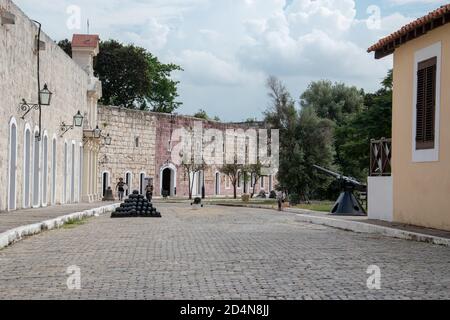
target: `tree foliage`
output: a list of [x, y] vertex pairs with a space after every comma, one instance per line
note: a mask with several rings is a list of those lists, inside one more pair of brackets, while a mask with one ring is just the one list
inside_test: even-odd
[[280, 163], [278, 175], [279, 184], [278, 188], [290, 194], [291, 201], [296, 202], [299, 200], [308, 200], [315, 195], [316, 191], [320, 185], [326, 184], [326, 179], [322, 176], [318, 175], [316, 171], [312, 169], [312, 165], [316, 164], [324, 166], [330, 166], [333, 158], [332, 145], [333, 124], [331, 120], [319, 118], [312, 107], [307, 107], [297, 110], [295, 103], [284, 85], [276, 78], [270, 77], [267, 83], [271, 100], [271, 104], [265, 115], [265, 121], [270, 127], [280, 130]]
[[247, 166], [247, 170], [245, 170], [249, 173], [250, 177], [250, 183], [252, 191], [250, 195], [251, 198], [253, 198], [255, 194], [256, 190], [256, 186], [260, 180], [262, 176], [262, 171], [263, 167], [261, 162], [258, 160], [255, 164], [251, 164]]
[[321, 81], [313, 82], [309, 85], [307, 90], [301, 95], [300, 102], [302, 107], [312, 107], [319, 117], [329, 119], [335, 122], [339, 125], [345, 120], [348, 115], [360, 112], [364, 106], [364, 94], [362, 90], [359, 90], [355, 87], [349, 87], [342, 83], [332, 83], [331, 81], [323, 80]]
[[390, 138], [392, 125], [392, 71], [390, 71], [387, 76], [382, 82], [383, 87], [375, 93], [365, 95], [365, 105], [363, 111], [354, 114], [344, 121], [341, 126], [337, 128], [335, 137], [336, 141], [336, 160], [339, 165], [340, 169], [344, 174], [353, 176], [363, 181], [367, 178], [370, 158], [369, 146], [372, 139]]
[[289, 193], [291, 202], [304, 201], [311, 198], [320, 199], [325, 198], [334, 199], [338, 191], [337, 184], [311, 167], [316, 164], [358, 179], [365, 182], [368, 172], [370, 152], [370, 139], [391, 138], [392, 108], [392, 93], [393, 75], [391, 69], [381, 84], [383, 88], [372, 94], [365, 94], [362, 90], [342, 84], [325, 81], [312, 82], [300, 98], [300, 108], [296, 109], [296, 103], [291, 97], [285, 86], [276, 78], [270, 77], [267, 83], [271, 104], [265, 115], [265, 121], [270, 127], [280, 129], [280, 163], [278, 177], [279, 184], [278, 188]]
[[239, 172], [243, 170], [243, 165], [238, 164], [236, 159], [235, 162], [230, 164], [226, 164], [224, 165], [220, 168], [220, 172], [228, 177], [230, 180], [233, 190], [234, 199], [237, 199], [237, 185], [239, 177]]
[[219, 117], [217, 116], [216, 116], [212, 118], [208, 115], [206, 111], [202, 109], [198, 109], [200, 110], [194, 114], [193, 117], [200, 119], [203, 119], [209, 121], [211, 120], [219, 122], [221, 121]]
[[[154, 56], [144, 48], [132, 45], [126, 45], [114, 40], [109, 40], [100, 43], [100, 51], [98, 55], [95, 59], [94, 68], [95, 75], [102, 81], [103, 91], [103, 96], [100, 102], [106, 105], [114, 105], [132, 109], [151, 110], [157, 112], [171, 113], [181, 105], [181, 102], [176, 101], [178, 97], [178, 87], [179, 82], [172, 79], [171, 74], [175, 71], [182, 71], [181, 67], [174, 64], [166, 64], [162, 63]], [[70, 41], [66, 39], [59, 42], [58, 44], [65, 52], [71, 56], [71, 45]]]

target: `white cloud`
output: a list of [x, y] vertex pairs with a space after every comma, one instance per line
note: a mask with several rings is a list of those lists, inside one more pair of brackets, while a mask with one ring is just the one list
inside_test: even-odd
[[[43, 22], [44, 29], [56, 40], [70, 38], [73, 32], [85, 32], [85, 22], [89, 17], [92, 33], [99, 33], [102, 39], [112, 38], [146, 47], [159, 57], [161, 61], [178, 63], [186, 70], [175, 75], [180, 81], [181, 100], [185, 103], [180, 112], [191, 113], [197, 110], [200, 102], [204, 109], [209, 110], [225, 119], [238, 119], [259, 116], [266, 97], [263, 78], [274, 73], [287, 83], [297, 97], [311, 80], [326, 78], [360, 86], [368, 90], [378, 89], [380, 80], [392, 63], [390, 57], [377, 62], [365, 50], [380, 38], [392, 32], [413, 19], [391, 8], [412, 9], [411, 1], [420, 5], [419, 12], [423, 12], [423, 3], [439, 3], [433, 0], [375, 0], [372, 4], [383, 6], [381, 28], [377, 30], [369, 30], [361, 17], [367, 17], [366, 9], [354, 0], [148, 0], [41, 0], [38, 7], [33, 0], [15, 0], [32, 17]], [[70, 5], [78, 5], [81, 9], [83, 25], [81, 30], [66, 30], [66, 8]], [[411, 5], [398, 6], [407, 3]]]
[[389, 0], [392, 4], [396, 5], [415, 4], [433, 4], [448, 3], [448, 1], [444, 0], [445, 1], [441, 0]]
[[124, 32], [124, 36], [131, 42], [137, 45], [142, 46], [151, 50], [158, 50], [164, 48], [167, 42], [168, 36], [171, 29], [166, 25], [160, 24], [155, 18], [151, 17], [144, 23], [139, 26], [139, 28], [135, 28], [137, 31], [128, 31]]
[[203, 86], [232, 86], [243, 85], [253, 77], [257, 77], [257, 75], [250, 75], [240, 70], [236, 64], [236, 63], [223, 60], [211, 53], [206, 51], [184, 50], [179, 56], [173, 58], [175, 62], [183, 66], [185, 72], [182, 76], [182, 79], [187, 80], [192, 84]]

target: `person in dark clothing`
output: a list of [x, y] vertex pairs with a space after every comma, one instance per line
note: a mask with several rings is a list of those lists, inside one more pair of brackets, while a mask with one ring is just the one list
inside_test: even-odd
[[120, 178], [118, 183], [116, 187], [116, 191], [118, 191], [119, 200], [122, 201], [124, 197], [126, 186], [125, 181], [124, 183], [123, 178]]
[[149, 184], [149, 186], [148, 184], [145, 190], [146, 192], [146, 197], [149, 202], [153, 201], [152, 200], [152, 196], [153, 196], [154, 189], [153, 185]]
[[277, 192], [278, 211], [283, 211], [283, 209], [284, 195], [282, 191], [278, 191], [280, 192]]

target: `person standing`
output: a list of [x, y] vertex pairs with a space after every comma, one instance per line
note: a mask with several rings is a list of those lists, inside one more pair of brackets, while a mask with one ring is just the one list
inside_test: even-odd
[[124, 178], [120, 178], [118, 184], [116, 186], [116, 191], [118, 191], [119, 200], [122, 201], [123, 201], [124, 195], [125, 193], [126, 185], [123, 179]]
[[154, 188], [152, 184], [148, 184], [145, 190], [146, 192], [146, 197], [149, 202], [153, 201], [152, 200], [153, 192], [154, 192]]
[[283, 211], [284, 194], [282, 191], [278, 191], [277, 194], [278, 210], [279, 211]]

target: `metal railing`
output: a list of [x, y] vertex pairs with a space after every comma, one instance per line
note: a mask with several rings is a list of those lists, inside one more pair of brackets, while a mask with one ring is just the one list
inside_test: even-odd
[[392, 176], [391, 158], [392, 160], [392, 139], [383, 138], [379, 140], [371, 140], [370, 161], [370, 170], [369, 172], [370, 176]]

